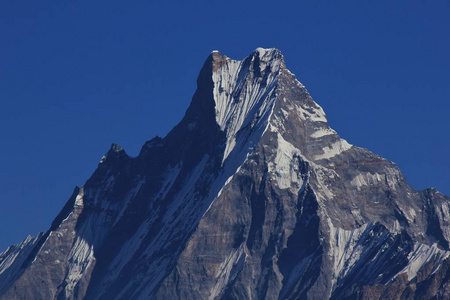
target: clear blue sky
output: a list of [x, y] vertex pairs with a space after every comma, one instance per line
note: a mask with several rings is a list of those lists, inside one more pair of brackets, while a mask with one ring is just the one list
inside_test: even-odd
[[181, 119], [195, 89], [197, 73], [211, 50], [217, 49], [231, 58], [242, 59], [257, 47], [277, 47], [284, 53], [287, 66], [309, 90], [313, 97], [326, 111], [330, 125], [352, 144], [365, 147], [398, 164], [412, 186], [417, 189], [433, 186], [445, 194], [450, 195], [450, 57], [450, 2], [442, 0], [430, 1], [402, 0], [360, 1], [196, 1], [88, 1], [84, 0], [46, 1], [5, 0], [0, 2], [0, 206], [0, 250], [20, 241], [28, 235], [46, 230], [71, 193], [75, 185], [82, 185], [92, 173], [112, 142], [121, 144], [129, 154], [136, 155], [144, 142], [156, 135], [163, 136]]

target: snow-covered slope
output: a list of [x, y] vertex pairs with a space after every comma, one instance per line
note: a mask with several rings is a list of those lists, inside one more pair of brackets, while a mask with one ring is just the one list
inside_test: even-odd
[[396, 165], [366, 150], [349, 144], [328, 126], [324, 111], [311, 97], [305, 88], [285, 66], [284, 58], [279, 50], [258, 48], [242, 61], [233, 60], [216, 51], [211, 53], [200, 72], [192, 102], [181, 122], [164, 138], [156, 137], [146, 143], [137, 157], [129, 157], [120, 146], [114, 144], [102, 159], [96, 171], [83, 187], [77, 188], [48, 231], [0, 254], [0, 299], [354, 299], [384, 299], [448, 297], [449, 271], [449, 199], [434, 190], [416, 191], [409, 186]]

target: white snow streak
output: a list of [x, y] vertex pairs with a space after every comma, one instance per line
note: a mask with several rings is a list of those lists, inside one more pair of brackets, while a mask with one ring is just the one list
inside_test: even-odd
[[68, 272], [65, 280], [66, 284], [65, 291], [65, 295], [68, 299], [73, 293], [74, 289], [79, 282], [81, 278], [85, 275], [89, 268], [95, 260], [94, 255], [93, 245], [88, 243], [81, 237], [77, 236], [74, 244], [71, 249], [70, 253], [68, 255], [70, 258], [68, 268]]
[[379, 184], [383, 179], [385, 177], [381, 174], [375, 173], [358, 173], [358, 175], [353, 178], [350, 182], [351, 185], [357, 187], [359, 191], [359, 189], [364, 186], [370, 186]]
[[11, 266], [15, 261], [19, 254], [22, 254], [23, 249], [29, 245], [30, 243], [33, 244], [36, 240], [38, 238], [33, 238], [29, 235], [22, 243], [8, 247], [8, 249], [2, 253], [0, 253], [0, 274], [1, 274]]
[[330, 255], [334, 264], [332, 281], [334, 286], [339, 278], [343, 278], [355, 263], [361, 256], [361, 254], [364, 249], [357, 243], [370, 223], [364, 225], [354, 230], [346, 230], [334, 227], [329, 218], [328, 220], [330, 231]]
[[[226, 62], [219, 68], [213, 72], [214, 91], [214, 95], [216, 115], [216, 121], [222, 131], [226, 132], [227, 140], [223, 161], [225, 161], [238, 142], [236, 141], [236, 137], [239, 131], [248, 125], [252, 125], [260, 119], [266, 119], [271, 111], [273, 102], [269, 101], [276, 86], [277, 76], [282, 65], [282, 59], [272, 59], [278, 53], [273, 49], [269, 49], [265, 50], [258, 48], [260, 63], [254, 67], [260, 68], [259, 72], [268, 74], [267, 82], [263, 82], [263, 78], [259, 77], [253, 77], [253, 72], [244, 68], [249, 68], [249, 64], [244, 64], [245, 61], [237, 61], [226, 58]], [[252, 56], [253, 61], [256, 56]]]
[[343, 139], [341, 139], [336, 142], [322, 149], [324, 153], [319, 155], [316, 155], [314, 158], [315, 160], [328, 159], [338, 155], [352, 147], [353, 146]]
[[391, 189], [395, 189], [398, 184], [400, 180], [400, 173], [398, 169], [392, 168], [385, 168], [386, 173], [379, 174], [381, 173], [376, 173], [362, 172], [355, 176], [350, 182], [351, 185], [357, 187], [358, 190], [365, 186], [373, 186], [381, 184], [387, 184]]
[[326, 115], [325, 114], [322, 108], [317, 104], [317, 108], [309, 108], [308, 110], [300, 106], [296, 106], [299, 114], [302, 119], [311, 121], [316, 122], [320, 122], [327, 123]]
[[303, 181], [301, 177], [301, 173], [299, 169], [298, 160], [301, 154], [299, 149], [296, 148], [282, 137], [280, 133], [276, 133], [278, 134], [278, 142], [276, 156], [274, 163], [269, 162], [269, 171], [274, 175], [279, 187], [282, 189], [290, 188], [293, 184], [297, 192], [301, 188]]
[[397, 274], [407, 273], [409, 281], [416, 277], [418, 272], [423, 266], [429, 262], [434, 261], [438, 261], [438, 263], [435, 267], [432, 272], [433, 273], [438, 269], [441, 264], [441, 262], [449, 256], [450, 252], [439, 249], [436, 244], [430, 246], [416, 242], [414, 246], [414, 250], [410, 253], [409, 257], [409, 262], [407, 266], [401, 271]]
[[330, 128], [321, 128], [319, 129], [310, 135], [313, 138], [320, 138], [324, 136], [333, 135], [337, 132]]

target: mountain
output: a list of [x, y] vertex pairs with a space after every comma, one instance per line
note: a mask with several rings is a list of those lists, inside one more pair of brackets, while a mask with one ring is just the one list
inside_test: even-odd
[[198, 76], [197, 89], [183, 119], [165, 138], [156, 137], [145, 143], [137, 157], [131, 157], [118, 145], [113, 144], [94, 173], [81, 188], [77, 187], [47, 232], [28, 238], [0, 254], [0, 299], [431, 299], [450, 299], [450, 216], [450, 199], [433, 189], [417, 191], [410, 187], [396, 165], [365, 149], [349, 144], [328, 126], [324, 111], [311, 97], [306, 89], [286, 67], [283, 55], [276, 49], [258, 49], [242, 61], [232, 60], [215, 50], [210, 54]]

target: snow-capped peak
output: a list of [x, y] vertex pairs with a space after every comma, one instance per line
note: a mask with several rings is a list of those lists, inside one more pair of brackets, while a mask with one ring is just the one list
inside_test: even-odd
[[348, 145], [328, 124], [324, 111], [311, 97], [304, 86], [284, 66], [283, 55], [276, 49], [258, 48], [242, 61], [233, 60], [217, 51], [211, 53], [199, 74], [197, 91], [182, 121], [164, 138], [156, 137], [146, 143], [138, 157], [131, 159], [119, 145], [113, 144], [95, 172], [81, 188], [76, 188], [48, 231], [0, 253], [0, 299], [172, 299], [176, 298], [225, 299], [322, 299], [365, 298], [378, 299], [401, 297], [427, 299], [447, 299], [450, 294], [448, 272], [450, 268], [450, 200], [433, 189], [417, 192], [409, 186], [396, 165], [366, 150]]
[[212, 52], [213, 62], [213, 71], [214, 95], [216, 118], [217, 123], [226, 134], [227, 138], [227, 144], [224, 157], [224, 160], [233, 149], [236, 143], [236, 135], [241, 129], [249, 125], [254, 126], [263, 122], [267, 122], [275, 97], [271, 97], [275, 89], [279, 73], [284, 66], [284, 60], [280, 51], [273, 48], [269, 49], [257, 48], [250, 56], [241, 61], [233, 60], [217, 52]]

